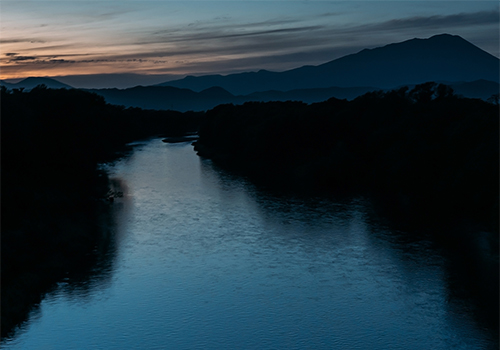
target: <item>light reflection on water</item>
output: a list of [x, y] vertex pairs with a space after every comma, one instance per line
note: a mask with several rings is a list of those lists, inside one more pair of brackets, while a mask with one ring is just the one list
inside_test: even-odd
[[369, 214], [368, 203], [362, 198], [334, 202], [317, 198], [306, 200], [290, 197], [277, 197], [259, 190], [247, 182], [222, 171], [196, 156], [189, 144], [166, 144], [157, 139], [136, 147], [131, 156], [108, 167], [118, 187], [125, 189], [124, 198], [116, 200], [117, 246], [112, 267], [105, 279], [89, 279], [86, 287], [70, 288], [63, 283], [42, 302], [38, 315], [34, 315], [23, 331], [3, 344], [5, 349], [342, 349], [482, 349], [497, 347], [492, 333], [477, 326], [465, 300], [451, 299], [447, 283], [446, 258], [431, 242], [390, 230]]

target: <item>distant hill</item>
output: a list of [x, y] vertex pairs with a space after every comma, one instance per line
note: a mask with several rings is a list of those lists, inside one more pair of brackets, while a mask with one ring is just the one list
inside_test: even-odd
[[324, 88], [335, 86], [340, 87], [376, 86], [382, 88], [390, 88], [401, 85], [422, 83], [429, 81], [473, 81], [482, 79], [495, 82], [499, 82], [499, 59], [457, 35], [442, 34], [426, 39], [413, 39], [372, 49], [366, 49], [317, 66], [306, 66], [282, 72], [261, 71], [226, 75], [189, 76], [182, 79], [166, 82], [158, 85], [190, 89], [194, 91], [201, 91], [210, 87], [219, 86], [236, 95], [243, 95], [255, 92], [272, 90], [287, 91], [297, 89]]
[[[382, 90], [376, 87], [355, 87], [345, 88], [337, 87], [306, 89], [299, 89], [287, 91], [279, 91], [275, 90], [251, 93], [247, 95], [234, 95], [220, 87], [213, 87], [197, 92], [191, 90], [165, 86], [143, 86], [126, 89], [87, 89], [104, 97], [108, 103], [132, 107], [138, 107], [148, 109], [169, 109], [183, 112], [191, 110], [196, 111], [208, 110], [218, 105], [227, 103], [240, 104], [251, 101], [267, 102], [272, 101], [301, 101], [307, 103], [313, 103], [325, 101], [332, 97], [350, 100], [371, 91]], [[467, 97], [486, 99], [499, 91], [499, 83], [485, 80], [479, 80], [471, 82], [445, 83], [452, 87], [457, 94]]]
[[45, 85], [49, 88], [57, 89], [62, 88], [67, 88], [69, 89], [74, 88], [68, 85], [51, 78], [35, 77], [29, 77], [17, 83], [8, 83], [4, 81], [0, 81], [0, 85], [4, 86], [8, 89], [21, 88], [28, 90], [30, 90], [39, 85]]
[[[129, 107], [137, 107], [146, 109], [186, 111], [202, 111], [210, 109], [218, 105], [227, 103], [240, 104], [251, 101], [267, 102], [272, 101], [301, 101], [307, 103], [322, 102], [332, 97], [351, 100], [370, 91], [383, 90], [376, 87], [355, 87], [345, 88], [337, 87], [306, 89], [299, 89], [287, 91], [281, 91], [273, 90], [253, 93], [245, 95], [234, 95], [220, 87], [211, 87], [200, 92], [172, 87], [150, 86], [139, 86], [134, 88], [122, 89], [80, 89], [96, 93], [104, 97], [107, 103]], [[479, 98], [485, 100], [494, 94], [498, 93], [500, 89], [499, 83], [485, 80], [479, 80], [471, 82], [443, 82], [452, 87], [456, 94], [472, 98]], [[8, 89], [25, 87], [27, 91], [38, 84], [39, 80], [29, 79], [34, 84], [11, 84], [0, 81], [0, 85], [5, 85]], [[63, 84], [51, 84], [52, 88], [68, 87]], [[412, 88], [413, 84], [408, 86]]]
[[13, 84], [3, 81], [5, 80], [0, 80], [0, 86], [4, 86], [8, 89], [9, 89], [13, 88], [11, 87]]
[[[224, 103], [240, 104], [250, 101], [301, 101], [307, 103], [312, 103], [324, 101], [332, 97], [351, 100], [369, 91], [393, 89], [402, 86], [410, 86], [429, 81], [433, 81], [450, 85], [457, 94], [467, 97], [486, 99], [499, 92], [499, 70], [500, 60], [460, 37], [442, 33], [427, 39], [414, 39], [373, 49], [366, 49], [354, 54], [345, 56], [318, 66], [306, 66], [283, 72], [258, 71], [227, 75], [212, 75], [197, 77], [189, 76], [183, 79], [171, 81], [154, 86], [140, 86], [124, 89], [85, 89], [103, 96], [108, 103], [126, 106], [160, 110], [195, 111], [207, 110]], [[43, 84], [50, 88], [72, 88], [52, 78], [33, 78], [25, 79], [13, 85], [0, 80], [0, 84], [9, 88], [24, 88], [29, 90], [38, 85]]]
[[191, 90], [172, 87], [150, 86], [147, 87], [140, 86], [126, 89], [87, 89], [86, 91], [94, 92], [104, 97], [107, 102], [113, 104], [122, 105], [126, 107], [138, 107], [148, 109], [187, 111], [197, 111], [206, 110], [214, 107], [219, 104], [235, 102], [235, 96], [221, 88], [213, 87], [200, 92], [195, 92]]
[[289, 100], [302, 101], [307, 103], [311, 103], [324, 101], [332, 97], [351, 99], [370, 91], [378, 90], [378, 88], [372, 87], [366, 87], [344, 88], [333, 87], [321, 89], [308, 89], [285, 91], [270, 91], [258, 92], [247, 95], [240, 95], [236, 96], [221, 87], [213, 87], [197, 92], [191, 90], [172, 87], [152, 86], [144, 87], [143, 86], [126, 89], [87, 89], [86, 91], [94, 92], [104, 97], [107, 102], [113, 104], [122, 105], [128, 107], [138, 107], [148, 109], [170, 109], [180, 111], [200, 111], [210, 109], [218, 105], [227, 103], [240, 104], [250, 101], [285, 101]]

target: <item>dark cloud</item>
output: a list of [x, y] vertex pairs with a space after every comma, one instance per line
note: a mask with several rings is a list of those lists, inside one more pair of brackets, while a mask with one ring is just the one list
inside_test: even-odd
[[303, 32], [309, 32], [323, 28], [323, 26], [318, 25], [314, 26], [308, 26], [289, 28], [281, 28], [264, 30], [246, 31], [242, 32], [241, 30], [228, 31], [224, 32], [219, 30], [205, 31], [198, 31], [189, 33], [181, 32], [177, 34], [170, 33], [170, 35], [153, 38], [148, 38], [135, 44], [138, 44], [173, 43], [203, 42], [212, 41], [221, 41], [229, 39], [253, 38], [257, 38], [260, 40], [266, 36], [277, 35], [295, 34]]
[[[165, 64], [169, 62], [165, 60], [147, 59], [136, 58], [120, 59], [110, 59], [106, 58], [102, 59], [75, 60], [73, 60], [54, 58], [60, 56], [52, 56], [45, 58], [43, 58], [48, 56], [14, 56], [14, 57], [4, 61], [7, 63], [16, 63], [28, 61], [32, 64], [72, 64], [79, 63], [77, 64], [96, 63], [108, 63], [127, 62], [146, 63], [161, 64]], [[72, 54], [67, 56], [73, 56]]]
[[324, 13], [317, 15], [317, 17], [330, 17], [342, 15], [342, 13], [334, 12], [328, 12]]
[[441, 15], [431, 16], [417, 16], [391, 20], [379, 23], [351, 27], [349, 28], [339, 29], [338, 32], [351, 33], [366, 33], [369, 31], [377, 32], [382, 31], [394, 31], [408, 29], [418, 29], [422, 30], [427, 29], [444, 29], [466, 27], [472, 26], [499, 25], [499, 11], [481, 11], [483, 12], [467, 13], [463, 13], [445, 16]]
[[260, 28], [287, 25], [296, 25], [304, 20], [285, 18], [287, 19], [272, 19], [264, 21], [245, 23], [241, 23], [229, 22], [225, 23], [215, 22], [206, 22], [200, 21], [191, 23], [186, 26], [182, 26], [156, 31], [150, 34], [154, 36], [159, 35], [167, 35], [167, 38], [171, 36], [175, 37], [175, 33], [189, 36], [198, 33], [230, 33], [241, 30], [241, 28], [245, 28], [247, 30], [254, 28]]
[[279, 52], [293, 51], [293, 52], [306, 50], [310, 47], [312, 52], [319, 47], [326, 46], [333, 46], [331, 41], [325, 41], [325, 38], [319, 37], [312, 39], [304, 35], [296, 35], [294, 36], [267, 36], [258, 40], [226, 40], [222, 46], [219, 42], [207, 41], [203, 41], [195, 45], [191, 43], [186, 45], [178, 45], [170, 49], [146, 51], [139, 53], [112, 56], [112, 58], [119, 60], [141, 59], [146, 60], [153, 57], [180, 57], [191, 56], [195, 57], [199, 55], [207, 56], [208, 55], [216, 59], [222, 55], [250, 55], [254, 56], [264, 54], [271, 52], [275, 55]]
[[0, 39], [0, 43], [3, 44], [21, 43], [31, 42], [31, 40], [27, 39]]
[[3, 44], [22, 43], [46, 43], [46, 41], [38, 39], [22, 38], [20, 39], [0, 39], [0, 43]]
[[17, 53], [7, 53], [4, 55], [10, 58], [3, 61], [6, 63], [16, 63], [28, 61], [35, 64], [42, 63], [75, 63], [79, 61], [73, 60], [67, 60], [59, 57], [70, 57], [87, 56], [87, 54], [68, 54], [48, 55], [26, 56], [21, 56]]
[[36, 60], [36, 57], [34, 56], [21, 56], [13, 55], [8, 61], [8, 63], [22, 61], [29, 61]]

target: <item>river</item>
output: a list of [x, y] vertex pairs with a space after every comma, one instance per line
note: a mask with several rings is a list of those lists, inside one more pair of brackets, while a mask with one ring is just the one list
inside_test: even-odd
[[374, 213], [366, 199], [360, 198], [337, 200], [315, 198], [305, 199], [270, 194], [196, 156], [190, 143], [165, 144], [158, 138], [135, 144], [131, 154], [105, 167], [114, 181], [116, 189], [125, 193], [113, 203], [114, 249], [109, 250], [106, 262], [95, 267], [93, 272], [76, 283], [63, 280], [47, 294], [16, 333], [2, 342], [2, 349], [382, 349], [498, 349], [498, 333], [478, 314], [475, 301], [464, 288], [456, 262], [446, 249], [426, 237], [392, 228]]

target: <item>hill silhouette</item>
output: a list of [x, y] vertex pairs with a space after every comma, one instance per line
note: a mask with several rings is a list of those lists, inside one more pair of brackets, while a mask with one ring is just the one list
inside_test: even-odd
[[120, 105], [127, 107], [136, 107], [148, 109], [156, 109], [184, 111], [202, 111], [210, 109], [220, 104], [230, 103], [239, 104], [251, 101], [281, 101], [294, 100], [309, 103], [320, 102], [328, 99], [332, 97], [351, 99], [370, 91], [379, 90], [375, 87], [365, 87], [345, 88], [333, 87], [321, 89], [306, 89], [286, 91], [272, 91], [256, 92], [251, 94], [235, 96], [223, 88], [215, 86], [204, 90], [200, 92], [196, 92], [188, 89], [184, 89], [165, 86], [152, 86], [144, 87], [141, 86], [127, 89], [90, 89], [86, 91], [95, 93], [104, 97], [108, 103]]
[[15, 89], [22, 88], [26, 90], [30, 90], [34, 88], [39, 85], [44, 85], [48, 88], [56, 89], [65, 88], [70, 89], [74, 87], [63, 83], [51, 78], [37, 77], [29, 77], [22, 80], [17, 83], [8, 83], [4, 81], [0, 81], [0, 85], [4, 86], [8, 89]]
[[[332, 97], [350, 100], [369, 92], [383, 89], [375, 87], [352, 87], [348, 88], [336, 87], [305, 89], [299, 89], [287, 91], [272, 90], [252, 93], [247, 95], [234, 95], [222, 88], [216, 86], [197, 92], [191, 90], [165, 86], [143, 86], [126, 89], [98, 89], [88, 90], [104, 97], [108, 103], [120, 105], [127, 107], [136, 107], [148, 109], [187, 111], [205, 111], [218, 105], [227, 103], [238, 104], [254, 101], [264, 102], [277, 101], [299, 101], [307, 103], [313, 103], [325, 101]], [[470, 82], [447, 83], [456, 93], [465, 97], [487, 99], [499, 91], [499, 83], [483, 80]]]
[[413, 39], [372, 49], [366, 49], [317, 66], [306, 66], [282, 72], [272, 72], [264, 70], [226, 75], [189, 76], [183, 79], [166, 82], [158, 85], [190, 89], [196, 91], [201, 91], [213, 86], [219, 86], [234, 94], [248, 94], [259, 91], [275, 90], [286, 91], [296, 89], [325, 88], [334, 86], [343, 87], [374, 86], [386, 89], [404, 85], [417, 84], [429, 81], [444, 81], [453, 82], [483, 79], [495, 82], [499, 82], [499, 59], [481, 49], [459, 36], [447, 34], [441, 34], [425, 39]]
[[135, 107], [160, 110], [165, 110], [188, 111], [188, 110], [199, 111], [210, 109], [221, 103], [230, 103], [235, 102], [235, 96], [221, 88], [213, 87], [200, 92], [195, 92], [191, 90], [171, 87], [151, 86], [147, 87], [139, 86], [134, 88], [124, 89], [89, 89], [87, 91], [96, 93], [104, 97], [108, 103], [120, 105], [127, 107]]
[[[123, 89], [80, 89], [95, 93], [105, 98], [106, 102], [111, 104], [148, 109], [186, 111], [206, 111], [220, 104], [232, 103], [237, 104], [254, 101], [262, 102], [279, 101], [299, 101], [307, 103], [315, 103], [325, 101], [332, 97], [351, 100], [368, 92], [382, 90], [377, 87], [352, 87], [348, 88], [336, 87], [304, 89], [298, 89], [286, 91], [272, 90], [252, 93], [247, 95], [234, 95], [222, 88], [216, 86], [197, 92], [191, 90], [165, 86], [138, 86], [133, 88]], [[454, 90], [456, 94], [471, 98], [478, 98], [486, 100], [494, 94], [498, 93], [500, 85], [496, 82], [484, 80], [478, 80], [470, 82], [444, 82]], [[0, 84], [11, 90], [23, 88], [27, 91], [31, 90], [33, 85], [37, 83], [49, 82], [53, 86], [65, 85], [53, 79], [43, 78], [30, 78], [23, 80], [27, 83], [10, 84], [1, 81]]]
[[[240, 104], [251, 101], [301, 101], [307, 103], [314, 103], [324, 101], [332, 97], [351, 100], [370, 91], [394, 89], [403, 86], [413, 86], [426, 81], [433, 81], [451, 86], [456, 94], [471, 98], [487, 99], [499, 91], [499, 59], [482, 50], [459, 36], [444, 34], [425, 39], [414, 39], [373, 49], [368, 49], [316, 66], [306, 66], [283, 72], [272, 72], [264, 70], [227, 75], [210, 75], [198, 77], [189, 76], [185, 78], [152, 86], [140, 86], [124, 89], [84, 89], [102, 95], [108, 103], [132, 107], [161, 110], [194, 111], [205, 111], [218, 105], [227, 103]], [[13, 85], [1, 80], [0, 84], [10, 89], [23, 88], [28, 91], [38, 85], [42, 84], [50, 88], [72, 88], [52, 78], [31, 77]]]

